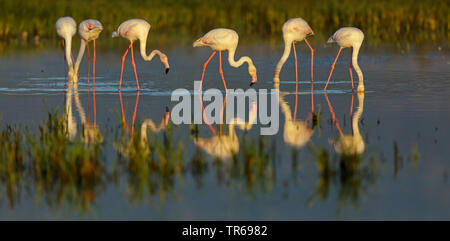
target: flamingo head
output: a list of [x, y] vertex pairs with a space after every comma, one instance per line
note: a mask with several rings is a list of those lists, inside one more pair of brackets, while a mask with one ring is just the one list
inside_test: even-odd
[[92, 31], [97, 34], [99, 34], [103, 31], [103, 27], [101, 25], [99, 26], [94, 26], [91, 28], [91, 32]]
[[202, 43], [202, 38], [197, 39], [195, 42], [194, 40], [193, 47], [199, 47], [204, 45], [203, 41]]
[[327, 43], [332, 43], [336, 42], [336, 38], [333, 36], [332, 36], [328, 39]]
[[165, 54], [161, 54], [160, 59], [163, 64], [164, 64], [165, 68], [165, 73], [167, 74], [169, 72], [170, 68], [168, 61], [168, 59], [166, 55]]
[[306, 33], [306, 36], [310, 36], [315, 34], [314, 33], [310, 27]]
[[250, 84], [250, 86], [251, 86], [257, 82], [257, 72], [256, 68], [252, 65], [250, 65], [248, 69], [249, 73], [252, 78], [252, 80]]
[[101, 23], [99, 21], [95, 20], [86, 20], [80, 24], [79, 31], [89, 33], [90, 37], [97, 38], [102, 31], [103, 31], [103, 27]]

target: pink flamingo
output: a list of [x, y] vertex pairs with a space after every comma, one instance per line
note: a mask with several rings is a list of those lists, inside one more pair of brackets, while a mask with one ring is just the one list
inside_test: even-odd
[[75, 73], [79, 74], [78, 73], [79, 66], [83, 56], [87, 44], [88, 60], [88, 81], [89, 83], [90, 62], [89, 45], [89, 41], [93, 41], [94, 50], [93, 61], [93, 81], [95, 87], [95, 64], [96, 58], [95, 41], [103, 30], [103, 25], [97, 20], [89, 19], [82, 21], [79, 25], [79, 32], [81, 39], [80, 49], [78, 55], [77, 60], [75, 64]]
[[282, 56], [277, 65], [275, 72], [274, 81], [279, 81], [279, 75], [281, 70], [283, 66], [290, 54], [292, 45], [295, 59], [296, 83], [298, 82], [297, 71], [297, 57], [295, 47], [295, 42], [299, 42], [303, 40], [307, 44], [311, 51], [311, 82], [313, 87], [313, 64], [314, 50], [307, 41], [306, 37], [314, 34], [311, 28], [306, 21], [301, 18], [294, 18], [285, 22], [282, 28], [283, 33], [283, 37], [285, 44], [285, 48]]
[[364, 86], [363, 75], [361, 70], [358, 64], [358, 54], [364, 38], [364, 34], [360, 29], [352, 27], [343, 27], [336, 31], [329, 39], [327, 43], [337, 42], [340, 48], [336, 57], [332, 65], [331, 69], [324, 91], [326, 91], [329, 82], [337, 60], [342, 49], [348, 47], [352, 47], [352, 55], [349, 68], [352, 86], [352, 92], [354, 89], [352, 71], [352, 64], [357, 74], [359, 81], [357, 89], [358, 92], [364, 92]]
[[207, 65], [214, 55], [219, 51], [219, 71], [221, 75], [225, 90], [227, 89], [223, 74], [222, 67], [221, 52], [227, 50], [228, 52], [228, 61], [231, 66], [237, 68], [244, 64], [246, 61], [248, 64], [248, 70], [249, 74], [252, 78], [250, 85], [251, 86], [257, 82], [257, 71], [254, 65], [252, 60], [247, 56], [242, 57], [237, 61], [233, 60], [238, 43], [239, 37], [236, 31], [230, 29], [220, 28], [211, 30], [202, 37], [198, 39], [193, 43], [193, 47], [208, 46], [214, 51], [207, 61], [203, 64], [203, 70], [201, 79], [200, 90], [202, 85], [205, 71]]
[[140, 43], [140, 53], [142, 57], [145, 61], [151, 61], [156, 54], [160, 57], [160, 61], [165, 65], [166, 71], [165, 69], [166, 75], [169, 71], [168, 57], [165, 54], [158, 50], [153, 50], [148, 56], [146, 53], [146, 44], [148, 35], [151, 25], [146, 21], [142, 19], [130, 19], [120, 24], [116, 32], [112, 32], [112, 38], [120, 36], [129, 40], [130, 44], [128, 48], [122, 58], [121, 77], [120, 76], [119, 92], [121, 87], [123, 72], [123, 67], [125, 58], [129, 50], [131, 49], [132, 63], [136, 80], [138, 90], [140, 89], [134, 60], [133, 47], [133, 42], [139, 39]]
[[76, 23], [74, 19], [70, 17], [62, 17], [57, 20], [56, 25], [57, 34], [62, 38], [62, 43], [65, 48], [65, 59], [67, 60], [67, 64], [69, 69], [68, 76], [69, 76], [69, 80], [73, 81], [74, 73], [73, 60], [71, 51], [72, 39], [76, 32]]

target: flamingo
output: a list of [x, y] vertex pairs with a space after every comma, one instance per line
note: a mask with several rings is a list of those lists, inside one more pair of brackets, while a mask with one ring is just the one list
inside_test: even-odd
[[[81, 137], [82, 141], [88, 144], [99, 143], [103, 142], [102, 134], [99, 128], [97, 127], [95, 119], [93, 124], [90, 123], [90, 120], [87, 120], [85, 111], [82, 105], [79, 97], [78, 86], [77, 82], [72, 81], [67, 84], [66, 97], [66, 110], [65, 114], [67, 115], [67, 136], [69, 140], [73, 140], [76, 136], [77, 132], [77, 122], [74, 116], [72, 108], [73, 102], [74, 101], [81, 120], [82, 128], [82, 133]], [[93, 93], [94, 97], [94, 105], [95, 107], [95, 88]], [[96, 115], [94, 107], [94, 116]]]
[[[252, 130], [253, 124], [257, 117], [257, 105], [255, 101], [251, 103], [252, 106], [249, 112], [249, 118], [248, 122], [238, 117], [234, 117], [228, 124], [228, 134], [224, 134], [222, 133], [218, 135], [211, 125], [207, 122], [210, 128], [213, 132], [214, 136], [209, 138], [197, 138], [193, 140], [196, 146], [204, 150], [205, 152], [214, 157], [223, 160], [227, 160], [239, 152], [239, 141], [235, 130], [235, 126], [242, 130], [247, 131]], [[204, 107], [202, 111], [204, 115]]]
[[303, 40], [307, 44], [311, 51], [311, 81], [313, 87], [313, 63], [314, 51], [307, 40], [306, 37], [314, 34], [311, 28], [306, 21], [301, 18], [294, 18], [285, 22], [282, 28], [283, 33], [283, 37], [285, 44], [285, 48], [282, 56], [277, 65], [275, 72], [274, 80], [275, 82], [279, 81], [279, 75], [281, 70], [283, 66], [290, 54], [292, 45], [295, 59], [296, 82], [298, 82], [297, 71], [297, 57], [295, 47], [295, 42], [299, 42]]
[[137, 92], [135, 107], [132, 119], [132, 130], [130, 133], [129, 130], [128, 124], [126, 123], [121, 91], [120, 93], [119, 91], [120, 103], [121, 101], [122, 121], [123, 127], [125, 127], [125, 130], [129, 132], [130, 139], [127, 142], [117, 143], [116, 147], [120, 154], [127, 158], [132, 158], [138, 155], [142, 157], [147, 157], [150, 153], [150, 147], [148, 146], [147, 129], [154, 133], [157, 133], [167, 128], [169, 124], [170, 114], [169, 110], [167, 106], [166, 107], [165, 113], [159, 125], [158, 125], [151, 119], [145, 119], [141, 125], [141, 130], [139, 138], [135, 138], [133, 131], [134, 127], [134, 123], [136, 115], [138, 101], [139, 99], [139, 92]]
[[65, 59], [67, 60], [67, 64], [69, 69], [68, 76], [69, 76], [69, 80], [73, 80], [74, 76], [74, 71], [72, 55], [71, 51], [72, 39], [76, 32], [76, 23], [74, 19], [70, 17], [66, 16], [67, 17], [62, 17], [57, 20], [56, 25], [57, 34], [62, 38], [62, 43], [65, 48]]
[[[79, 29], [78, 29], [81, 39], [80, 49], [78, 55], [77, 60], [75, 64], [75, 72], [78, 76], [78, 70], [87, 44], [88, 54], [88, 65], [90, 70], [90, 64], [89, 45], [89, 41], [93, 41], [94, 50], [93, 61], [93, 81], [95, 86], [95, 64], [96, 58], [95, 41], [103, 30], [103, 25], [97, 20], [90, 19], [82, 21], [79, 25]], [[89, 80], [89, 69], [88, 71], [88, 82]]]
[[251, 86], [256, 83], [257, 79], [257, 71], [254, 65], [252, 60], [247, 56], [243, 56], [237, 61], [233, 60], [238, 43], [239, 37], [235, 30], [223, 28], [218, 28], [212, 30], [207, 33], [202, 37], [198, 39], [193, 43], [193, 47], [208, 46], [214, 51], [208, 59], [203, 66], [203, 70], [201, 79], [200, 90], [202, 85], [205, 71], [207, 65], [214, 55], [219, 51], [219, 70], [225, 89], [227, 89], [223, 74], [222, 67], [221, 52], [227, 50], [228, 52], [228, 61], [231, 66], [237, 68], [244, 64], [244, 62], [248, 62], [248, 70], [249, 74], [252, 78], [250, 85]]
[[326, 91], [329, 82], [337, 60], [342, 49], [348, 47], [352, 47], [352, 55], [349, 67], [350, 74], [352, 86], [352, 92], [354, 89], [352, 71], [352, 64], [357, 74], [359, 81], [357, 89], [357, 92], [364, 92], [364, 86], [363, 75], [361, 70], [358, 64], [358, 54], [364, 38], [364, 34], [360, 29], [353, 27], [343, 27], [336, 31], [329, 39], [326, 43], [331, 43], [336, 42], [340, 47], [339, 51], [332, 65], [331, 69], [324, 91]]
[[[295, 108], [293, 116], [290, 108], [288, 104], [284, 99], [285, 93], [280, 93], [279, 84], [277, 81], [274, 86], [276, 91], [281, 108], [285, 118], [283, 138], [286, 143], [293, 147], [300, 149], [309, 142], [314, 132], [314, 126], [311, 128], [308, 127], [309, 123], [313, 122], [314, 114], [313, 110], [305, 121], [296, 119], [297, 105], [298, 100], [297, 96], [298, 94], [296, 91]], [[313, 93], [311, 93], [311, 98], [313, 98]]]
[[170, 68], [168, 63], [168, 59], [165, 54], [158, 50], [153, 50], [148, 56], [146, 53], [146, 45], [149, 29], [150, 31], [151, 26], [148, 22], [142, 19], [130, 19], [120, 24], [116, 32], [111, 33], [113, 38], [120, 36], [129, 40], [130, 44], [128, 48], [125, 52], [122, 58], [121, 77], [120, 75], [119, 92], [121, 87], [123, 72], [123, 67], [125, 58], [129, 50], [131, 50], [132, 63], [136, 80], [138, 90], [140, 89], [134, 60], [133, 48], [133, 44], [135, 40], [139, 39], [140, 43], [140, 53], [142, 57], [145, 61], [151, 61], [156, 54], [160, 57], [160, 61], [165, 65], [165, 73], [167, 74]]
[[359, 155], [363, 153], [365, 149], [365, 144], [362, 136], [360, 132], [358, 124], [363, 112], [364, 106], [364, 92], [357, 92], [358, 102], [358, 106], [355, 115], [353, 115], [353, 99], [354, 97], [352, 93], [352, 99], [350, 109], [350, 115], [352, 130], [352, 134], [344, 134], [336, 118], [335, 113], [326, 93], [325, 92], [325, 97], [329, 107], [333, 122], [334, 122], [339, 132], [340, 136], [338, 140], [330, 142], [334, 145], [336, 152], [341, 154], [344, 156], [350, 156]]

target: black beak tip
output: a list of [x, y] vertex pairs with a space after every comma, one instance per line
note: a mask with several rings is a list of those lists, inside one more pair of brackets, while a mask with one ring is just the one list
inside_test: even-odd
[[171, 68], [167, 68], [166, 67], [165, 72], [167, 75], [168, 73], [170, 69]]
[[255, 83], [256, 82], [251, 82], [249, 86], [253, 86]]
[[169, 112], [169, 109], [166, 105], [165, 110], [167, 112]]

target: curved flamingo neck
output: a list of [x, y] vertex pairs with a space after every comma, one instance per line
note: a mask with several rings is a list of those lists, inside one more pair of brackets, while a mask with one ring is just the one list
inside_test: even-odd
[[358, 93], [358, 105], [357, 110], [355, 113], [355, 114], [352, 119], [352, 126], [353, 136], [356, 137], [361, 138], [361, 135], [359, 129], [358, 123], [362, 115], [363, 110], [364, 106], [364, 93]]
[[359, 83], [358, 84], [358, 90], [362, 88], [363, 89], [364, 89], [364, 85], [363, 76], [362, 72], [358, 64], [358, 56], [361, 44], [358, 45], [354, 46], [353, 45], [352, 56], [352, 64], [358, 76]]
[[76, 75], [77, 77], [78, 73], [79, 67], [83, 57], [85, 51], [86, 45], [86, 40], [82, 39], [81, 40], [80, 47], [76, 61], [74, 69], [74, 75]]
[[292, 41], [288, 40], [285, 40], [285, 46], [283, 54], [278, 63], [275, 71], [275, 75], [274, 78], [278, 80], [279, 80], [279, 75], [281, 70], [283, 66], [290, 54], [292, 45]]
[[282, 109], [283, 114], [284, 114], [286, 124], [288, 122], [289, 122], [293, 121], [291, 111], [287, 103], [286, 103], [281, 95], [279, 95], [279, 102]]
[[71, 139], [75, 136], [76, 130], [76, 125], [74, 122], [72, 111], [72, 98], [73, 90], [70, 88], [72, 88], [69, 84], [66, 91], [66, 94], [65, 113], [67, 120], [67, 136]]
[[148, 56], [146, 52], [146, 47], [147, 37], [144, 38], [140, 39], [139, 38], [140, 44], [140, 53], [142, 57], [145, 61], [151, 61], [155, 55], [157, 55], [161, 57], [163, 56], [163, 54], [162, 52], [158, 50], [153, 50]]
[[141, 126], [141, 140], [143, 143], [147, 142], [148, 138], [147, 137], [147, 128], [150, 128], [150, 131], [155, 131], [157, 129], [156, 126], [152, 120], [147, 119], [147, 120], [144, 121]]
[[69, 77], [73, 74], [74, 68], [73, 70], [72, 53], [71, 54], [72, 37], [70, 36], [66, 36], [64, 37], [65, 45], [65, 52], [66, 60], [68, 65], [69, 71]]
[[246, 62], [248, 63], [249, 67], [254, 67], [252, 60], [247, 56], [244, 56], [242, 57], [237, 61], [234, 60], [234, 56], [235, 54], [236, 48], [232, 48], [228, 50], [229, 54], [228, 55], [228, 61], [231, 66], [237, 68], [244, 64]]

